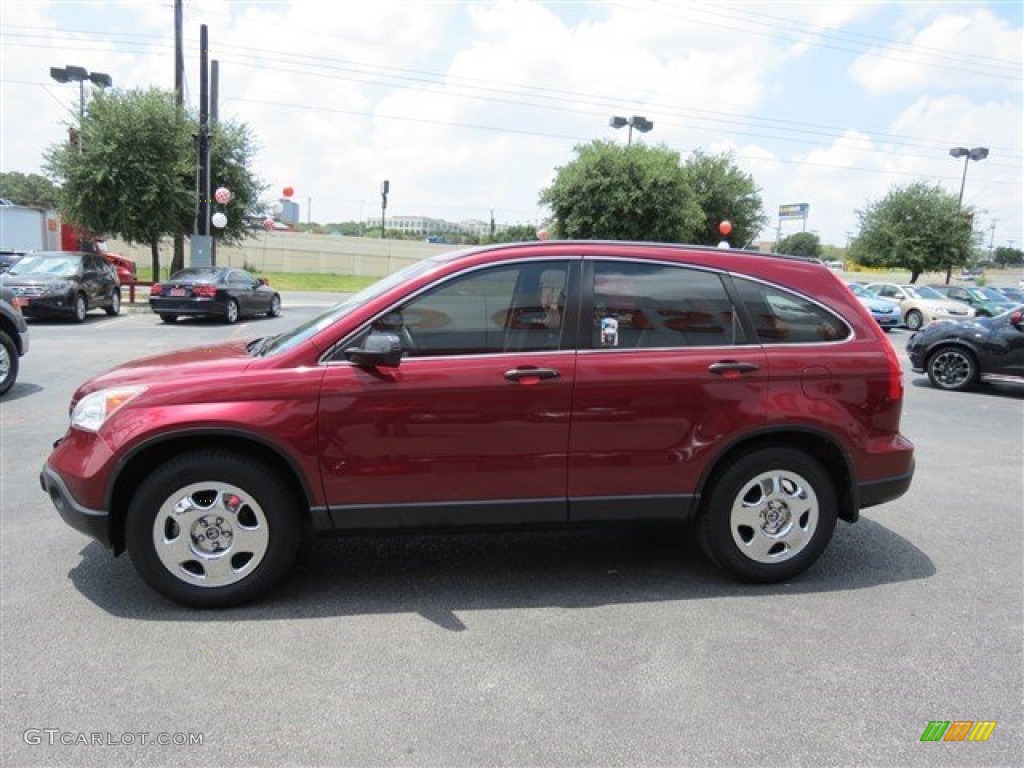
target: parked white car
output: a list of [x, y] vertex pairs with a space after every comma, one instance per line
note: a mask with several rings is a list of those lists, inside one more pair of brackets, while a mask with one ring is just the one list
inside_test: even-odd
[[867, 286], [868, 290], [877, 296], [899, 301], [903, 324], [909, 329], [915, 331], [931, 322], [969, 319], [975, 316], [975, 310], [966, 304], [948, 299], [935, 289], [927, 286], [908, 284], [882, 283], [872, 283]]

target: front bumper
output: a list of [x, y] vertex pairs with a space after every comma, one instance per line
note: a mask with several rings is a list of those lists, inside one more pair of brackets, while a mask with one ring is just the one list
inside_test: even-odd
[[48, 295], [29, 297], [21, 296], [22, 314], [26, 317], [48, 317], [56, 315], [74, 315], [74, 294], [63, 294], [61, 295]]
[[105, 510], [92, 510], [78, 503], [59, 474], [46, 464], [40, 474], [40, 481], [43, 491], [47, 493], [63, 520], [74, 529], [99, 541], [108, 548], [112, 547], [110, 535], [110, 514]]

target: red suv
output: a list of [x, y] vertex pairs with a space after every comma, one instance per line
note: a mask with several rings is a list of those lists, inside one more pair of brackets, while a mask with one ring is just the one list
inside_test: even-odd
[[903, 391], [898, 357], [867, 310], [832, 272], [815, 260], [697, 247], [592, 241], [515, 244], [440, 255], [409, 266], [284, 334], [139, 360], [93, 379], [74, 393], [70, 426], [43, 468], [41, 482], [65, 521], [119, 553], [126, 549], [144, 580], [168, 598], [192, 606], [227, 606], [255, 598], [283, 578], [295, 559], [303, 534], [370, 530], [695, 520], [703, 547], [715, 562], [741, 579], [757, 582], [787, 581], [813, 564], [826, 548], [838, 518], [855, 522], [861, 509], [897, 498], [910, 487], [914, 446], [898, 432]]

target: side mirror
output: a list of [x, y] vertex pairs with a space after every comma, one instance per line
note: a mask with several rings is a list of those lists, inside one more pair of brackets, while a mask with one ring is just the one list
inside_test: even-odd
[[402, 350], [401, 340], [397, 334], [391, 333], [373, 332], [365, 340], [362, 347], [347, 349], [344, 354], [347, 359], [359, 366], [368, 368], [387, 367], [394, 368], [400, 365]]

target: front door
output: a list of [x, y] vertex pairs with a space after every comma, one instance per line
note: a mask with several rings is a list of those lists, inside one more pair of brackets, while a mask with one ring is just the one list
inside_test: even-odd
[[[404, 356], [399, 367], [368, 370], [345, 361], [340, 353], [329, 363], [322, 389], [319, 418], [321, 471], [333, 523], [338, 528], [412, 527], [437, 525], [556, 521], [566, 520], [566, 476], [571, 404], [576, 358], [568, 303], [574, 302], [569, 277], [576, 272], [568, 260], [542, 260], [478, 269], [458, 275], [383, 314], [374, 325], [402, 337]], [[374, 329], [370, 327], [354, 340], [353, 346]]]

